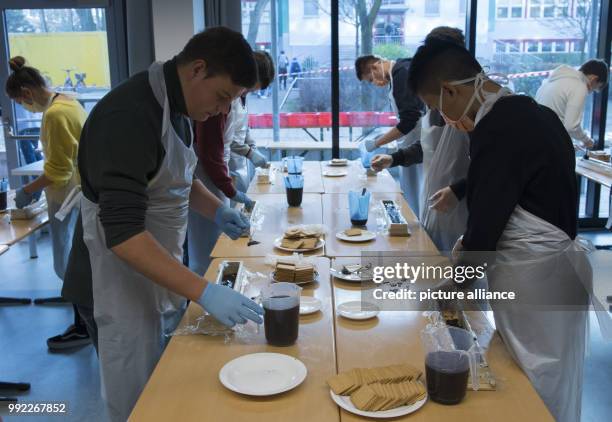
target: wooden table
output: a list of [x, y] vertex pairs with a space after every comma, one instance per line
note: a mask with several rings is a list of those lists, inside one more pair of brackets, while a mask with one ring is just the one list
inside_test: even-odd
[[[322, 312], [300, 318], [299, 338], [296, 344], [288, 347], [273, 347], [266, 344], [263, 330], [248, 339], [234, 340], [226, 344], [223, 337], [195, 335], [173, 337], [146, 386], [131, 415], [130, 421], [247, 421], [286, 422], [306, 420], [320, 422], [339, 420], [338, 408], [330, 398], [326, 380], [336, 372], [332, 301], [329, 279], [329, 259], [317, 258], [316, 263], [322, 282], [314, 285], [305, 285], [302, 295], [314, 296], [322, 300]], [[308, 375], [304, 383], [292, 391], [274, 396], [256, 398], [239, 395], [223, 387], [218, 378], [219, 371], [230, 360], [243, 355], [258, 352], [274, 352], [286, 354], [300, 359], [307, 367]], [[244, 263], [250, 271], [270, 271], [259, 259], [245, 259]], [[201, 307], [191, 304], [182, 324], [201, 315]], [[220, 259], [215, 259], [205, 276], [211, 279], [215, 277]]]
[[335, 171], [346, 171], [349, 175], [342, 177], [329, 177], [323, 176], [323, 182], [326, 193], [347, 193], [351, 190], [361, 190], [365, 187], [369, 192], [380, 192], [401, 193], [401, 189], [399, 185], [386, 169], [372, 176], [367, 176], [366, 171], [359, 160], [349, 161], [349, 166], [329, 166], [325, 163], [321, 163], [322, 171], [332, 170]]
[[[253, 194], [249, 197], [258, 202], [258, 206], [263, 206], [264, 221], [254, 234], [253, 239], [262, 243], [247, 247], [248, 238], [243, 238], [233, 241], [224, 234], [220, 236], [211, 254], [212, 257], [264, 257], [268, 254], [273, 253], [279, 255], [290, 255], [290, 253], [274, 248], [274, 240], [282, 235], [289, 226], [301, 224], [319, 224], [323, 222], [322, 215], [321, 194], [304, 193], [301, 207], [288, 207], [285, 194]], [[324, 249], [322, 248], [310, 254], [324, 255]]]
[[[0, 245], [6, 245], [11, 246], [29, 236], [44, 226], [49, 223], [48, 212], [43, 212], [37, 215], [33, 219], [27, 220], [15, 220], [11, 221], [9, 209], [0, 213]], [[33, 237], [29, 237], [31, 258], [37, 258], [37, 253], [36, 242]], [[8, 208], [15, 208], [14, 200], [15, 192], [10, 190], [8, 197]]]
[[[273, 162], [271, 165], [272, 184], [258, 184], [256, 176], [252, 181], [247, 192], [250, 194], [259, 193], [272, 193], [285, 194], [285, 186], [283, 177], [287, 175], [287, 173], [281, 171], [282, 164], [279, 162]], [[324, 193], [324, 188], [321, 173], [321, 163], [318, 161], [304, 161], [303, 164], [304, 188], [304, 193]]]
[[10, 171], [13, 176], [38, 176], [44, 174], [44, 160], [40, 160], [20, 167], [15, 168]]
[[578, 159], [576, 162], [576, 173], [604, 186], [608, 187], [612, 187], [612, 167], [597, 163], [592, 160]]
[[[469, 391], [463, 402], [454, 406], [445, 406], [429, 401], [417, 412], [395, 420], [416, 422], [427, 421], [515, 421], [550, 421], [554, 420], [524, 374], [514, 362], [497, 334], [495, 334], [487, 356], [492, 371], [498, 382], [498, 391]], [[421, 313], [416, 311], [383, 311], [375, 318], [364, 321], [352, 321], [339, 316], [335, 319], [337, 363], [339, 372], [349, 370], [356, 367], [367, 367], [400, 363], [409, 363], [424, 371], [424, 353], [419, 335], [426, 322]], [[348, 283], [334, 278], [332, 282], [336, 304], [352, 300], [359, 300], [361, 293], [359, 284]], [[341, 422], [364, 421], [368, 419], [341, 410]], [[349, 262], [355, 262], [355, 258], [341, 258], [334, 261], [334, 268], [341, 268], [342, 264]]]
[[401, 206], [401, 212], [409, 224], [412, 235], [407, 237], [393, 236], [386, 234], [379, 234], [375, 240], [361, 243], [350, 243], [336, 238], [336, 233], [351, 227], [348, 206], [348, 194], [323, 194], [323, 219], [328, 229], [325, 249], [328, 257], [350, 256], [360, 256], [362, 251], [379, 252], [404, 252], [415, 253], [422, 256], [431, 255], [438, 255], [438, 251], [428, 235], [419, 223], [417, 218], [400, 193], [387, 193], [373, 192], [371, 199], [370, 212], [367, 227], [370, 231], [377, 232], [377, 216], [373, 210], [374, 204], [383, 199], [391, 199]]

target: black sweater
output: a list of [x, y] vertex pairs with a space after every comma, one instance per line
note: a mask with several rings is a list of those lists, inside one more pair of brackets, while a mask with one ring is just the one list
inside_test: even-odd
[[570, 137], [555, 113], [546, 107], [538, 104], [530, 97], [518, 95], [501, 98], [470, 134], [470, 152], [471, 160], [467, 181], [467, 204], [469, 212], [467, 227], [463, 240], [464, 249], [471, 251], [493, 251], [515, 207], [519, 205], [527, 211], [560, 228], [572, 239], [576, 237], [577, 223], [577, 186], [575, 174], [575, 154]]

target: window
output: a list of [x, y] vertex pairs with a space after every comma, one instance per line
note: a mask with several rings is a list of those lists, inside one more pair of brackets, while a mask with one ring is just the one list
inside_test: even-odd
[[508, 48], [510, 53], [516, 53], [520, 52], [520, 43], [517, 41], [512, 41], [508, 42]]
[[425, 0], [425, 16], [439, 16], [440, 14], [440, 0]]
[[462, 14], [460, 15], [466, 14], [467, 10], [467, 0], [459, 0], [459, 14]]
[[[277, 79], [267, 90], [251, 93], [246, 97], [249, 114], [250, 134], [256, 142], [282, 141], [287, 142], [327, 142], [331, 150], [331, 47], [329, 22], [330, 18], [330, 0], [303, 1], [304, 11], [293, 12], [285, 7], [291, 8], [294, 2], [278, 2], [276, 12], [278, 32], [277, 57], [273, 57], [276, 63]], [[242, 0], [242, 32], [254, 50], [264, 50], [272, 54], [273, 38], [271, 34], [271, 0]], [[273, 95], [278, 95], [278, 107], [273, 106]], [[244, 13], [258, 8], [262, 8], [258, 14]], [[275, 131], [275, 120], [279, 125]]]
[[[354, 26], [356, 12], [370, 12], [372, 1], [362, 1], [341, 1], [341, 4], [354, 4], [351, 8], [340, 7], [339, 26], [340, 43], [339, 47], [340, 67], [340, 139], [343, 144], [372, 138], [385, 132], [398, 123], [390, 104], [388, 87], [377, 87], [369, 83], [357, 81], [353, 62], [361, 55], [374, 54], [390, 60], [411, 57], [428, 33], [437, 26], [444, 25], [465, 29], [465, 13], [460, 13], [461, 9], [465, 11], [465, 1], [460, 0], [428, 1], [405, 1], [402, 6], [391, 9], [381, 8], [373, 21], [373, 45], [362, 44], [360, 23]], [[445, 14], [443, 22], [430, 16], [441, 13]], [[366, 10], [359, 10], [359, 4], [365, 5]], [[414, 7], [422, 4], [422, 7]]]
[[523, 8], [524, 0], [496, 0], [496, 6], [497, 8], [496, 15], [498, 19], [513, 18], [521, 18], [523, 15]]
[[[84, 9], [15, 9], [6, 11], [6, 22], [8, 37], [8, 47], [9, 57], [20, 55], [26, 58], [30, 65], [40, 70], [48, 85], [54, 89], [72, 91], [89, 112], [98, 100], [110, 90], [111, 84], [105, 10], [101, 9], [82, 8]], [[40, 127], [41, 113], [31, 113], [15, 102], [15, 121], [17, 134], [35, 134]], [[98, 54], [89, 54], [94, 50]]]
[[[476, 41], [476, 56], [481, 65], [489, 67], [490, 71], [510, 75], [511, 89], [534, 97], [545, 76], [533, 76], [530, 72], [549, 71], [562, 64], [577, 67], [589, 58], [596, 56], [599, 20], [593, 17], [593, 12], [601, 10], [602, 0], [537, 0], [524, 0], [525, 16], [514, 19], [511, 9], [521, 7], [521, 1], [505, 0], [498, 0], [494, 3], [496, 8], [492, 22], [486, 5], [479, 1]], [[585, 109], [583, 127], [588, 132], [591, 128], [593, 97], [589, 97]], [[522, 52], [509, 53], [511, 48], [508, 40], [525, 40]], [[586, 191], [582, 188], [581, 195], [580, 217], [585, 215]], [[544, 17], [550, 15], [551, 6], [553, 10], [553, 18]], [[534, 41], [534, 37], [542, 38]]]
[[539, 43], [536, 41], [529, 41], [525, 42], [525, 51], [531, 53], [539, 52], [537, 51], [539, 50], [538, 45]]
[[304, 17], [318, 17], [319, 15], [319, 2], [316, 0], [304, 0]]

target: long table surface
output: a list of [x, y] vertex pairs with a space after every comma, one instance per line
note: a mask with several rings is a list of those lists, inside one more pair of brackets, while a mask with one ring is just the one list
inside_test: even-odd
[[[287, 172], [283, 170], [281, 162], [272, 162], [270, 165], [270, 172], [272, 183], [257, 183], [257, 177], [254, 178], [247, 191], [248, 194], [263, 193], [274, 193], [285, 194], [285, 186], [283, 177], [287, 175]], [[324, 193], [324, 187], [321, 172], [321, 162], [309, 160], [303, 162], [302, 174], [304, 177], [304, 184], [303, 193]]]
[[[301, 207], [288, 207], [285, 194], [256, 194], [250, 195], [251, 200], [257, 201], [257, 207], [262, 207], [260, 212], [264, 215], [263, 222], [255, 229], [252, 239], [261, 243], [247, 247], [248, 237], [243, 237], [234, 241], [224, 234], [220, 236], [211, 253], [211, 257], [263, 257], [271, 253], [282, 255], [291, 255], [291, 253], [274, 248], [274, 240], [283, 236], [284, 231], [290, 226], [302, 224], [322, 224], [322, 216], [321, 194], [310, 194], [304, 193]], [[323, 255], [325, 250], [322, 248], [308, 254]]]
[[604, 164], [595, 162], [593, 160], [579, 159], [576, 162], [576, 173], [604, 186], [608, 187], [612, 187], [612, 167]]
[[365, 169], [359, 160], [353, 160], [348, 162], [348, 166], [330, 166], [326, 163], [321, 163], [322, 172], [329, 171], [336, 172], [345, 171], [348, 176], [336, 177], [323, 176], [323, 181], [325, 193], [347, 193], [352, 190], [361, 190], [364, 188], [371, 192], [384, 192], [401, 193], [401, 189], [399, 185], [391, 175], [388, 170], [384, 170], [372, 176], [368, 176]]
[[[460, 404], [453, 406], [440, 405], [430, 400], [417, 412], [394, 420], [411, 421], [471, 421], [515, 421], [519, 420], [544, 422], [554, 420], [525, 375], [514, 362], [497, 334], [495, 334], [491, 342], [487, 356], [490, 368], [497, 381], [497, 391], [468, 391], [466, 397]], [[381, 311], [377, 317], [363, 321], [350, 320], [335, 315], [336, 357], [339, 372], [345, 371], [358, 367], [380, 366], [401, 363], [408, 363], [424, 371], [424, 352], [419, 334], [427, 322], [420, 311]], [[361, 284], [350, 283], [334, 278], [332, 282], [335, 305], [348, 301], [361, 300]], [[341, 410], [341, 422], [364, 421], [369, 419]], [[359, 262], [359, 258], [339, 258], [333, 260], [332, 267], [339, 269], [345, 264]], [[445, 259], [444, 257], [419, 258], [415, 260], [415, 266], [425, 261], [432, 265]]]
[[[263, 327], [258, 334], [252, 334], [247, 338], [234, 338], [227, 344], [222, 336], [189, 335], [173, 337], [147, 384], [130, 417], [131, 421], [255, 421], [279, 422], [294, 421], [339, 421], [338, 407], [330, 400], [326, 380], [337, 372], [334, 345], [333, 310], [331, 288], [329, 281], [329, 259], [318, 257], [316, 263], [321, 282], [303, 286], [302, 296], [314, 296], [322, 301], [322, 310], [316, 314], [301, 316], [298, 339], [295, 345], [287, 347], [274, 347], [266, 344]], [[248, 397], [229, 391], [219, 382], [219, 372], [226, 363], [235, 358], [246, 354], [259, 352], [276, 352], [296, 357], [304, 363], [308, 371], [307, 377], [302, 385], [286, 393], [267, 397]], [[260, 259], [243, 259], [248, 271], [271, 271]], [[202, 314], [201, 307], [192, 303], [180, 325], [184, 325]], [[205, 276], [209, 279], [215, 278], [220, 259], [214, 259]], [[247, 295], [257, 294], [258, 287], [251, 285]]]
[[[439, 255], [437, 249], [428, 235], [420, 224], [416, 216], [403, 197], [401, 193], [389, 193], [373, 192], [371, 198], [369, 216], [366, 228], [371, 231], [379, 232], [373, 241], [353, 243], [338, 239], [335, 234], [351, 227], [348, 205], [348, 194], [322, 194], [323, 210], [323, 220], [327, 226], [329, 232], [326, 238], [326, 255], [330, 257], [349, 256], [359, 256], [362, 251], [373, 252], [408, 252], [423, 255]], [[390, 199], [400, 206], [401, 212], [407, 222], [411, 232], [411, 236], [392, 236], [378, 230], [378, 222], [383, 216], [375, 210], [382, 199]]]
[[15, 208], [14, 198], [15, 194], [14, 191], [10, 191], [8, 197], [8, 209], [0, 212], [0, 245], [6, 245], [10, 246], [15, 244], [41, 228], [49, 222], [48, 213], [44, 212], [38, 214], [33, 219], [25, 220], [11, 220], [9, 208]]

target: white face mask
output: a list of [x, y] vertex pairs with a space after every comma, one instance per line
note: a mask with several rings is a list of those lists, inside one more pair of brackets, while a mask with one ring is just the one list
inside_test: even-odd
[[483, 71], [481, 72], [474, 77], [462, 80], [451, 82], [450, 85], [461, 85], [469, 82], [474, 81], [474, 92], [460, 117], [455, 120], [448, 118], [442, 109], [443, 103], [443, 88], [440, 86], [439, 106], [439, 111], [445, 122], [450, 126], [462, 132], [469, 132], [474, 130], [475, 124], [474, 122], [467, 114], [475, 101], [478, 101], [482, 106], [482, 102], [479, 95], [480, 93], [484, 98], [482, 87], [487, 78]]
[[53, 100], [53, 95], [52, 95], [48, 97], [47, 102], [46, 104], [40, 104], [38, 103], [32, 99], [32, 104], [30, 104], [23, 102], [21, 104], [26, 110], [32, 113], [42, 113], [46, 111], [49, 107], [51, 104]]

